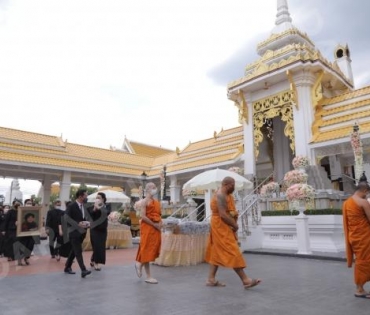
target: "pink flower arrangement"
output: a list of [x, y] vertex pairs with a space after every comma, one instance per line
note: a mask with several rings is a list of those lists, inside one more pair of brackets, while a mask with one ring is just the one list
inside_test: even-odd
[[284, 180], [287, 186], [292, 186], [290, 185], [297, 184], [306, 183], [307, 181], [308, 175], [305, 173], [297, 170], [293, 170], [288, 172], [287, 172], [284, 177]]
[[280, 188], [278, 183], [274, 182], [270, 182], [267, 184], [262, 186], [260, 193], [261, 197], [271, 197], [273, 193], [278, 193]]
[[305, 167], [309, 166], [309, 159], [306, 157], [301, 155], [297, 155], [292, 161], [292, 164], [294, 168]]
[[286, 192], [286, 196], [289, 201], [295, 201], [299, 200], [308, 201], [315, 197], [315, 191], [313, 187], [307, 184], [294, 184], [288, 188]]
[[118, 223], [120, 218], [121, 218], [121, 213], [118, 212], [118, 211], [115, 211], [111, 212], [108, 216], [108, 218], [109, 222], [116, 223]]

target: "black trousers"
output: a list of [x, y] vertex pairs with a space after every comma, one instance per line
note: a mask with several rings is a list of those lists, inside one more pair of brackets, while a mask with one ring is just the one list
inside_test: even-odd
[[49, 235], [49, 244], [50, 252], [51, 256], [60, 255], [59, 250], [62, 244], [63, 244], [62, 237], [60, 237], [58, 231], [50, 230]]
[[86, 233], [82, 234], [81, 234], [77, 237], [70, 237], [70, 242], [72, 250], [71, 251], [66, 262], [65, 268], [71, 268], [74, 259], [75, 257], [77, 261], [81, 270], [82, 271], [86, 270], [86, 268], [83, 260], [82, 251], [82, 245], [84, 238], [85, 240]]
[[90, 232], [90, 239], [92, 247], [93, 252], [91, 257], [91, 261], [100, 264], [105, 264], [106, 260], [106, 247], [107, 233], [107, 229], [91, 229]]
[[25, 237], [18, 237], [16, 242], [13, 244], [14, 252], [15, 259], [19, 260], [24, 258], [29, 259], [34, 248], [35, 242], [35, 240], [33, 236], [27, 236]]

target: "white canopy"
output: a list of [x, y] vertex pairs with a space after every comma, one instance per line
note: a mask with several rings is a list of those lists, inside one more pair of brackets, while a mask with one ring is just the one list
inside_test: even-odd
[[226, 177], [230, 177], [234, 178], [235, 182], [235, 190], [249, 189], [253, 188], [253, 183], [240, 175], [236, 173], [227, 170], [219, 169], [215, 169], [213, 170], [209, 170], [197, 175], [183, 185], [183, 190], [205, 190], [205, 197], [206, 219], [210, 216], [211, 212], [210, 205], [211, 195], [212, 191], [217, 189], [221, 186], [222, 180]]
[[[128, 203], [130, 202], [130, 198], [126, 195], [124, 193], [113, 190], [101, 190], [99, 192], [103, 192], [106, 196], [107, 200], [107, 203]], [[88, 202], [94, 202], [98, 193], [98, 191], [88, 196]]]
[[206, 171], [197, 175], [184, 184], [183, 187], [184, 190], [214, 190], [220, 187], [222, 180], [226, 177], [230, 177], [234, 178], [235, 182], [235, 190], [250, 189], [253, 187], [253, 183], [248, 180], [237, 173], [226, 170], [220, 169], [214, 169], [212, 170]]

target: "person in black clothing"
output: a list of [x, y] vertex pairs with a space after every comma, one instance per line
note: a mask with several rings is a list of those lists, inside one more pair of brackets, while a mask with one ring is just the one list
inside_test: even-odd
[[92, 247], [93, 252], [91, 258], [90, 265], [96, 270], [100, 271], [101, 269], [100, 264], [105, 264], [106, 260], [106, 242], [107, 238], [108, 218], [108, 211], [106, 207], [106, 195], [102, 192], [98, 192], [94, 205], [88, 208], [88, 211], [92, 220], [90, 227], [90, 239]]
[[5, 214], [3, 225], [1, 229], [1, 232], [4, 237], [4, 256], [8, 258], [8, 261], [12, 261], [15, 259], [14, 246], [14, 245], [17, 241], [16, 231], [17, 227], [17, 210], [21, 203], [19, 200], [15, 199], [12, 203], [12, 208]]
[[[5, 218], [5, 214], [3, 208], [3, 206], [0, 206], [0, 230], [1, 232], [3, 227], [3, 226]], [[3, 255], [3, 245], [5, 237], [0, 231], [0, 256], [1, 258]]]
[[61, 208], [61, 202], [59, 199], [54, 201], [53, 205], [53, 209], [49, 210], [47, 214], [46, 223], [46, 233], [49, 238], [49, 246], [50, 250], [51, 258], [56, 258], [58, 262], [60, 259], [60, 248], [63, 243], [62, 236], [60, 235], [61, 219], [64, 212]]
[[81, 277], [84, 278], [92, 272], [86, 269], [83, 259], [82, 252], [82, 245], [83, 241], [86, 236], [86, 231], [89, 226], [88, 217], [88, 213], [85, 209], [83, 204], [87, 202], [87, 191], [84, 189], [79, 189], [76, 193], [76, 201], [69, 205], [64, 216], [68, 226], [68, 233], [70, 242], [72, 249], [70, 253], [66, 262], [64, 272], [68, 274], [76, 274], [72, 270], [72, 264], [75, 257], [77, 261], [81, 270]]

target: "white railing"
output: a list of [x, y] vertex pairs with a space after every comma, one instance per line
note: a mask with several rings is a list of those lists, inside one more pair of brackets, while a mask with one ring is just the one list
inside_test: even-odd
[[[184, 221], [190, 221], [194, 214], [196, 215], [197, 219], [196, 221], [198, 221], [198, 217], [204, 217], [202, 218], [204, 219], [199, 221], [204, 221], [206, 220], [205, 215], [205, 202], [204, 202], [201, 204], [189, 213], [188, 214], [187, 216], [181, 219], [182, 223]], [[202, 211], [198, 213], [198, 211], [203, 205], [203, 209]]]
[[242, 210], [239, 216], [241, 223], [242, 228], [241, 231], [244, 236], [250, 235], [249, 224], [249, 218], [251, 218], [251, 223], [254, 225], [258, 225], [261, 220], [261, 216], [258, 208], [259, 194], [260, 188], [268, 182], [272, 178], [273, 174], [272, 172], [270, 175], [265, 178], [262, 182], [258, 184], [258, 186], [254, 188], [254, 190], [242, 199]]

